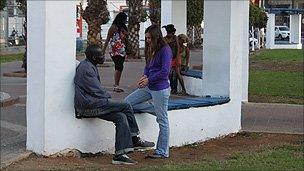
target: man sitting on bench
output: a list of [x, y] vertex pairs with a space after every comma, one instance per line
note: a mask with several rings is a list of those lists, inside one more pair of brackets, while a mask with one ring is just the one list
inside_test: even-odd
[[76, 70], [76, 74], [74, 79], [75, 87], [75, 94], [74, 101], [76, 116], [78, 118], [98, 118], [113, 122], [116, 128], [115, 145], [115, 155], [112, 162], [114, 164], [136, 164], [137, 162], [128, 157], [126, 153], [132, 152], [134, 148], [142, 148], [153, 147], [155, 144], [152, 142], [143, 141], [138, 137], [139, 129], [132, 110], [128, 103], [122, 101], [118, 101], [112, 100], [110, 94], [106, 92], [104, 88], [102, 87], [98, 71], [96, 65], [104, 63], [104, 56], [101, 49], [96, 45], [89, 45], [85, 51], [86, 59], [80, 62]]

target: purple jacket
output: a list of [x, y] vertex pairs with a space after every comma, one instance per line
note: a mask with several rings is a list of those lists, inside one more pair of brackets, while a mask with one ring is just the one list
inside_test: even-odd
[[162, 90], [167, 88], [170, 86], [169, 83], [168, 78], [171, 66], [172, 53], [171, 48], [167, 45], [166, 45], [156, 54], [155, 55], [153, 59], [145, 66], [144, 73], [148, 78], [149, 82], [148, 88], [155, 91]]

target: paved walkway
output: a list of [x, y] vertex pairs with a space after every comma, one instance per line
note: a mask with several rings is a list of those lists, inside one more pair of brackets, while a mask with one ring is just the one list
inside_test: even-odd
[[[11, 106], [1, 108], [1, 166], [5, 165], [23, 155], [23, 156], [27, 154], [25, 148], [26, 144], [26, 106], [25, 102], [26, 96], [26, 78], [17, 78], [3, 77], [2, 72], [9, 72], [21, 70], [20, 68], [21, 62], [9, 62], [11, 63], [1, 64], [1, 91], [5, 92], [14, 97], [21, 97], [21, 101]], [[260, 132], [289, 133], [302, 134], [304, 133], [303, 122], [303, 105], [273, 104], [244, 103], [242, 106], [242, 129], [246, 131]], [[121, 99], [131, 92], [135, 89], [135, 83], [137, 79], [142, 73], [144, 66], [144, 62], [141, 61], [137, 62], [127, 62], [122, 76], [121, 84], [126, 91], [123, 93], [116, 93], [112, 91], [114, 66], [109, 63], [102, 67], [100, 67], [100, 73], [103, 84], [110, 93], [112, 94], [113, 98]], [[191, 58], [190, 65], [202, 63], [202, 51], [191, 51]], [[178, 96], [173, 96], [173, 98], [178, 98]]]
[[304, 132], [304, 105], [279, 104], [257, 103], [244, 103], [242, 106], [242, 130], [246, 131], [255, 132], [283, 133], [298, 134], [303, 134]]

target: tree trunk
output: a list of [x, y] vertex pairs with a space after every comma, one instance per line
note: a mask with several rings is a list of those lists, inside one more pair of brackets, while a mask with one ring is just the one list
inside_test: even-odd
[[94, 44], [99, 46], [102, 48], [101, 26], [102, 24], [106, 24], [109, 20], [109, 12], [107, 8], [107, 4], [106, 0], [88, 0], [88, 5], [84, 11], [82, 10], [82, 6], [80, 6], [81, 8], [81, 14], [84, 20], [87, 22], [88, 26], [88, 44]]
[[189, 48], [193, 48], [194, 46], [194, 41], [193, 30], [193, 26], [187, 26], [187, 35], [189, 39], [189, 40], [188, 44], [187, 44]]
[[194, 26], [194, 47], [197, 48], [201, 48], [202, 46], [202, 36], [201, 38], [202, 30], [201, 25], [198, 25]]
[[88, 41], [88, 45], [92, 44], [97, 45], [100, 47], [102, 47], [102, 38], [100, 33], [101, 31], [100, 25], [93, 22], [89, 22], [91, 23], [88, 23], [88, 35], [87, 39]]
[[160, 21], [161, 13], [161, 0], [149, 0], [149, 17], [152, 24], [159, 25], [159, 26], [161, 25]]
[[129, 32], [127, 46], [127, 52], [130, 58], [140, 58], [139, 51], [139, 34], [141, 18], [142, 12], [143, 10], [142, 3], [144, 1], [140, 0], [127, 0], [127, 4], [129, 8], [129, 17], [128, 28]]

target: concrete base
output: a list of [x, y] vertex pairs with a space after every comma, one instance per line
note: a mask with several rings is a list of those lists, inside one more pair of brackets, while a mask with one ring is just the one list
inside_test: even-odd
[[[180, 146], [210, 139], [237, 132], [241, 129], [241, 120], [240, 115], [234, 114], [239, 112], [241, 105], [232, 101], [222, 105], [213, 106], [209, 107], [193, 108], [182, 110], [177, 110], [169, 111], [168, 113], [170, 125], [170, 146]], [[115, 128], [112, 123], [98, 119], [81, 119], [76, 121], [79, 122], [78, 127], [74, 127], [74, 131], [78, 133], [78, 141], [74, 142], [70, 142], [71, 145], [65, 146], [59, 145], [44, 155], [49, 155], [57, 152], [69, 147], [70, 148], [73, 143], [73, 148], [77, 149], [85, 153], [96, 153], [101, 152], [110, 153], [114, 153], [115, 132]], [[143, 139], [156, 142], [158, 134], [158, 125], [155, 120], [155, 116], [148, 114], [137, 114], [136, 118], [139, 125], [141, 134], [140, 135]], [[236, 109], [235, 111], [230, 109]], [[72, 139], [72, 136], [68, 137]]]
[[[183, 76], [182, 75], [183, 79], [187, 93], [190, 95], [198, 96], [202, 96], [203, 94], [203, 85], [202, 87], [203, 82], [202, 79], [198, 78], [191, 77], [187, 76]], [[179, 82], [178, 83], [178, 90], [181, 91], [182, 89]]]
[[269, 49], [302, 49], [302, 44], [274, 44], [273, 46], [269, 47]]

